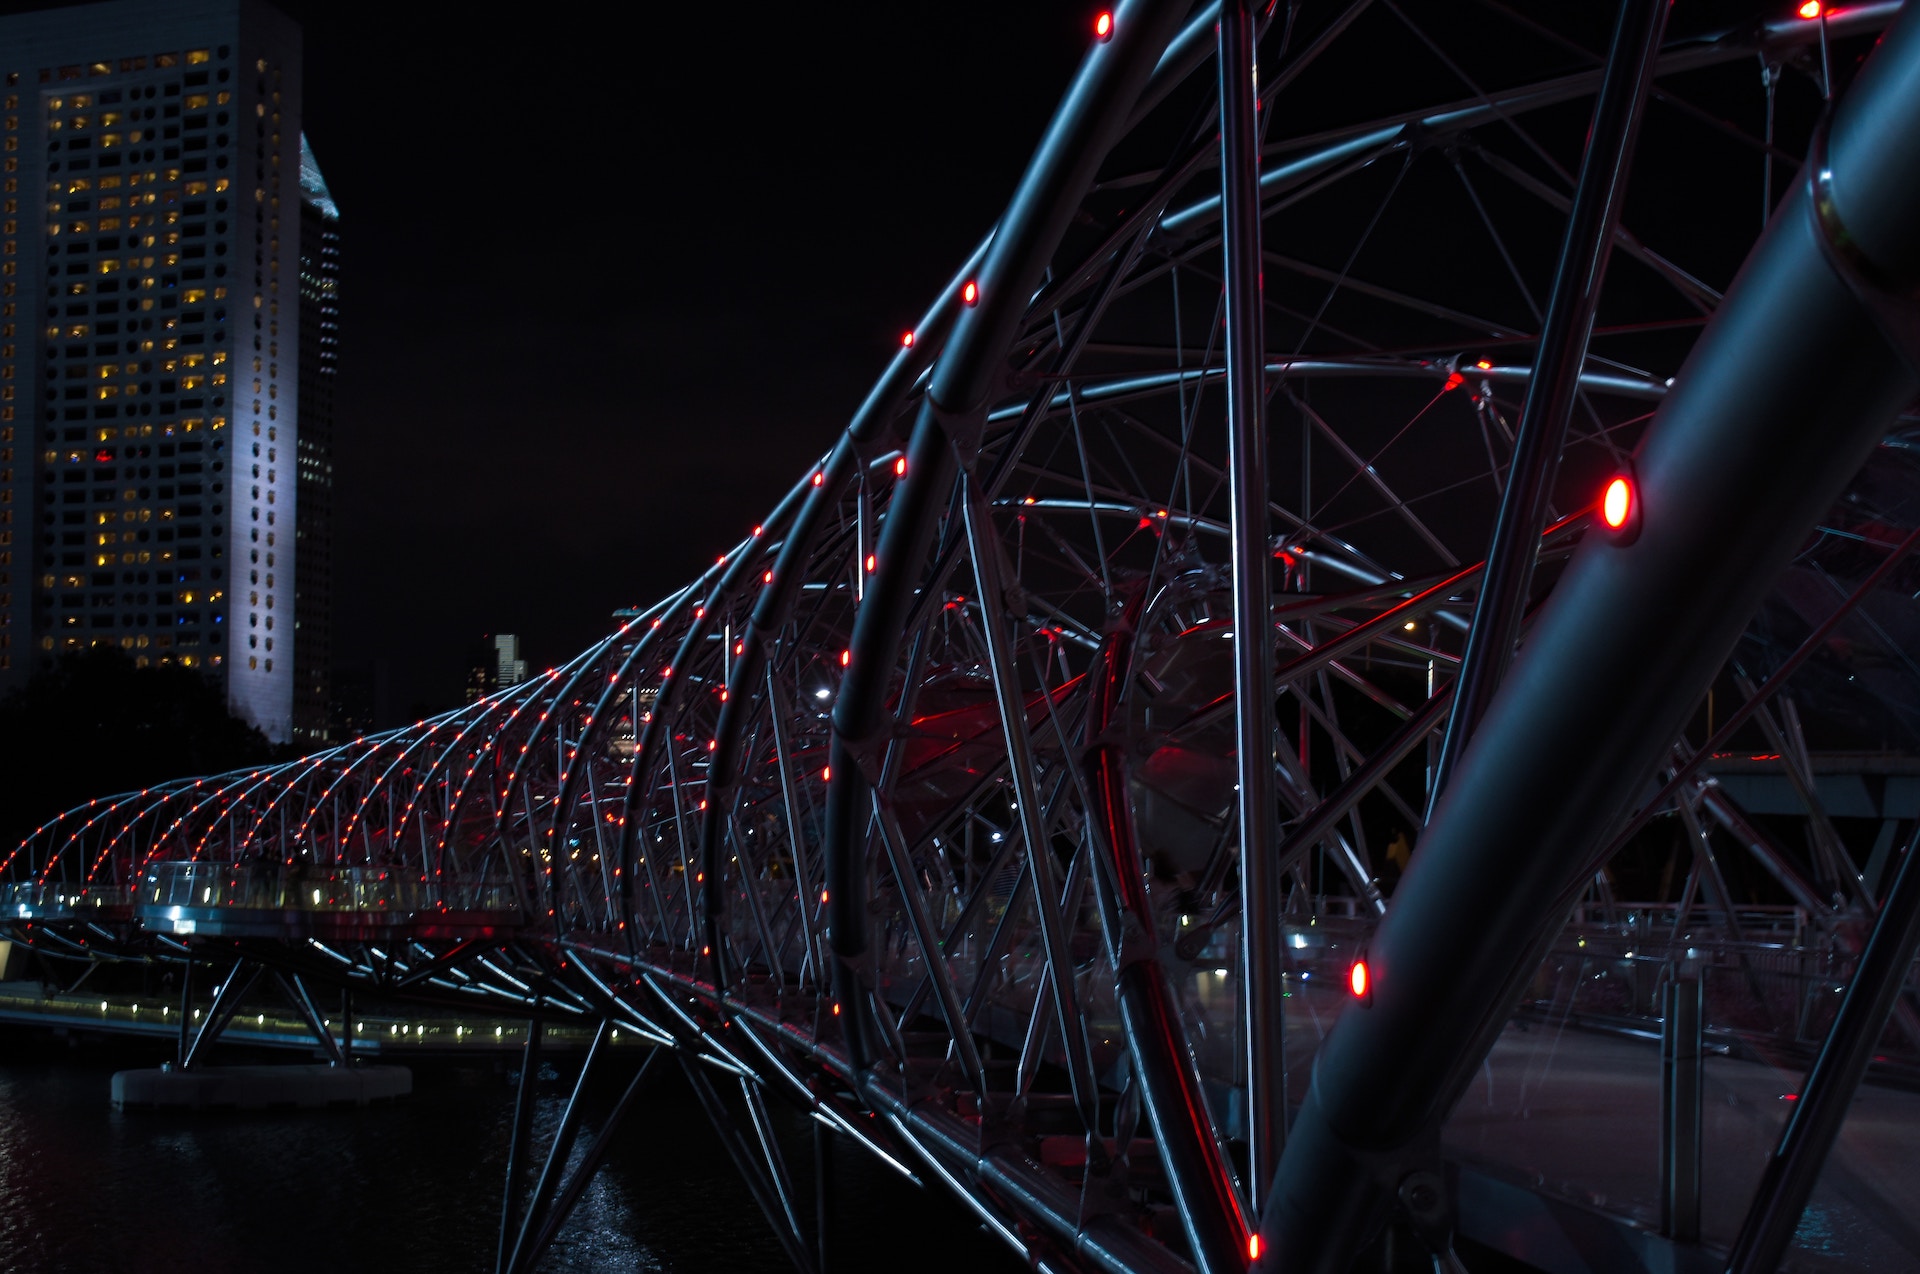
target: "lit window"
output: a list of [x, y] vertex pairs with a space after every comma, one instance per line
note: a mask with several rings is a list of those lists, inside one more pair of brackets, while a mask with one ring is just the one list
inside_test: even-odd
[[[185, 108], [189, 110], [200, 109], [207, 107], [210, 100], [206, 94], [195, 94], [185, 97]], [[203, 188], [205, 183], [200, 183]], [[190, 188], [188, 193], [192, 193]]]
[[[194, 65], [207, 63], [210, 59], [210, 51], [206, 49], [188, 51], [186, 56], [187, 64]], [[204, 104], [204, 98], [201, 98], [202, 104]]]

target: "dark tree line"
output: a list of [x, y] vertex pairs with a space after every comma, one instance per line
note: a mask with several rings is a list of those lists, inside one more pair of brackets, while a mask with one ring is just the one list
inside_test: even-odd
[[58, 812], [92, 799], [180, 777], [212, 773], [275, 759], [280, 753], [260, 731], [230, 713], [222, 690], [197, 670], [174, 667], [137, 667], [131, 657], [117, 649], [102, 647], [66, 655], [0, 700], [0, 859], [23, 837]]

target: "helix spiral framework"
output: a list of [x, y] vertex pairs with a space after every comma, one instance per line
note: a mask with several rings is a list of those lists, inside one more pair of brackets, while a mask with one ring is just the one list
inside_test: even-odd
[[[1914, 25], [1893, 3], [1763, 14], [1705, 32], [1634, 0], [1602, 31], [1582, 15], [1371, 3], [1201, 7], [1139, 1], [1100, 15], [1084, 60], [1007, 211], [902, 343], [844, 432], [737, 546], [567, 663], [470, 706], [282, 764], [104, 797], [54, 818], [0, 861], [14, 934], [40, 951], [231, 965], [215, 1005], [230, 1016], [244, 968], [622, 1031], [733, 1074], [763, 1135], [766, 1098], [788, 1100], [909, 1174], [952, 1191], [1028, 1262], [1060, 1270], [1342, 1270], [1386, 1226], [1456, 1267], [1468, 1239], [1552, 1269], [1775, 1268], [1867, 1065], [1920, 1066], [1920, 1024], [1907, 990], [1919, 872], [1822, 806], [1806, 738], [1873, 739], [1887, 757], [1912, 757], [1920, 723], [1912, 546], [1920, 516], [1908, 284], [1920, 255]], [[1765, 1077], [1816, 1067], [1779, 1147], [1775, 1113], [1707, 1153], [1732, 1186], [1700, 1205], [1700, 1135], [1661, 1134], [1649, 1031], [1691, 1064], [1676, 1005], [1702, 985], [1706, 1048]], [[1646, 1130], [1644, 1165], [1521, 1114], [1563, 1072], [1640, 1066], [1644, 1085], [1594, 1097], [1593, 1120]], [[703, 1068], [686, 1069], [795, 1265], [820, 1264], [776, 1146], [735, 1129]], [[1912, 1268], [1901, 1183], [1853, 1201], [1841, 1267], [1799, 1246], [1808, 1268]], [[1714, 769], [1732, 752], [1768, 754], [1806, 797], [1804, 845], [1742, 807]], [[579, 1194], [547, 1172], [524, 1207], [517, 1140], [500, 1267], [530, 1269]], [[1876, 1096], [1874, 1117], [1911, 1135], [1919, 1110]], [[1632, 509], [1595, 503], [1616, 474]]]

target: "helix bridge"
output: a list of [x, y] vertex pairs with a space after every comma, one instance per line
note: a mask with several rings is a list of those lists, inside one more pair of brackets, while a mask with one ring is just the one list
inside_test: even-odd
[[[794, 1267], [832, 1268], [771, 1122], [781, 1104], [963, 1206], [1031, 1268], [1127, 1272], [1436, 1268], [1634, 1271], [1919, 1269], [1920, 1003], [1910, 974], [1920, 933], [1920, 566], [1920, 307], [1920, 17], [1892, 3], [1699, 13], [1646, 0], [1595, 13], [1369, 3], [1125, 2], [1089, 21], [1086, 52], [1005, 210], [900, 343], [846, 427], [735, 546], [569, 661], [463, 708], [277, 764], [99, 797], [0, 855], [0, 919], [48, 962], [162, 961], [183, 971], [179, 1064], [200, 1067], [247, 997], [279, 989], [329, 1059], [351, 1064], [354, 1020], [321, 1011], [339, 993], [526, 1022], [515, 1140], [502, 1195], [501, 1274], [535, 1268], [660, 1065], [680, 1066]], [[577, 1095], [544, 1148], [527, 1115], [544, 1032], [585, 1029], [603, 1069], [614, 1032], [649, 1050], [636, 1078], [593, 1129]]]

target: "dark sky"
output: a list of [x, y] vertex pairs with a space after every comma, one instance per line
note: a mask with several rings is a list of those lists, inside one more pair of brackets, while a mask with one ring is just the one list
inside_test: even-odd
[[[606, 631], [613, 609], [652, 600], [687, 580], [749, 529], [846, 422], [905, 330], [997, 216], [1086, 46], [1096, 5], [1081, 0], [796, 6], [526, 5], [491, 11], [401, 0], [277, 0], [306, 30], [305, 130], [343, 214], [343, 343], [336, 440], [336, 665], [386, 664], [391, 718], [459, 701], [468, 653], [484, 632], [516, 632], [536, 668], [561, 661]], [[0, 0], [0, 13], [50, 7], [42, 0]]]
[[648, 601], [686, 580], [753, 525], [845, 422], [904, 330], [998, 213], [1085, 46], [1083, 4], [525, 7], [512, 22], [442, 5], [285, 0], [307, 31], [305, 128], [342, 211], [345, 257], [335, 573], [339, 662], [389, 661], [393, 712], [457, 701], [467, 649], [482, 632], [517, 631], [536, 668], [559, 661], [605, 631], [613, 608]]

